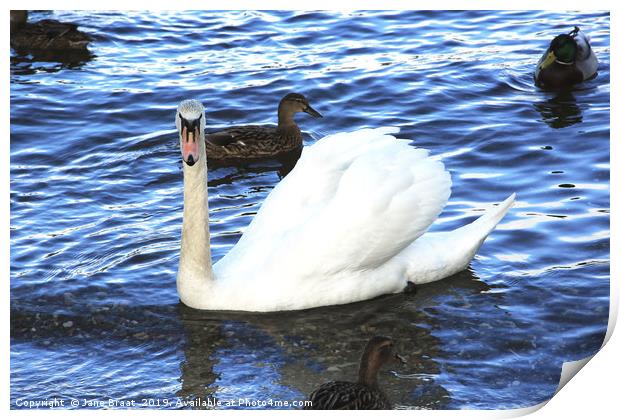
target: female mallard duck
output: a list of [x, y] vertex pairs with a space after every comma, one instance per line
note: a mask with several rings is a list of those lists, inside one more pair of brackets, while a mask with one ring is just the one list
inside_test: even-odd
[[595, 54], [590, 45], [588, 37], [576, 26], [573, 30], [567, 34], [562, 34], [555, 37], [547, 50], [540, 60], [536, 68], [535, 75], [536, 84], [542, 87], [555, 89], [568, 87], [588, 79], [595, 75], [598, 67], [598, 61]]
[[442, 279], [465, 269], [484, 240], [504, 216], [514, 200], [514, 194], [470, 224], [450, 232], [426, 232], [441, 212], [450, 194], [451, 178], [440, 161], [429, 157], [428, 153], [390, 135], [399, 131], [394, 128], [367, 129], [328, 136], [303, 149], [301, 157], [293, 169], [270, 193], [236, 245], [213, 266], [211, 260], [207, 187], [207, 149], [204, 139], [205, 118], [203, 105], [194, 99], [180, 102], [175, 116], [183, 162], [184, 195], [183, 222], [177, 288], [181, 301], [192, 308], [215, 310], [272, 311], [292, 310], [362, 301], [386, 294], [403, 292], [409, 282], [424, 283]]
[[10, 46], [16, 50], [66, 51], [81, 52], [86, 52], [88, 44], [92, 39], [89, 35], [78, 30], [77, 25], [70, 23], [65, 23], [54, 20], [45, 19], [34, 23], [27, 22], [29, 13], [25, 10], [11, 10], [10, 15], [11, 30], [10, 37]]
[[307, 100], [303, 95], [296, 93], [290, 93], [283, 97], [279, 104], [278, 111], [278, 127], [269, 127], [253, 125], [231, 127], [224, 130], [206, 135], [206, 153], [210, 160], [243, 159], [266, 158], [302, 148], [302, 134], [294, 119], [294, 115], [299, 112], [304, 112], [319, 119], [322, 115], [311, 107]]
[[318, 410], [361, 410], [392, 409], [391, 403], [378, 386], [378, 371], [385, 363], [394, 358], [404, 361], [399, 355], [393, 353], [393, 342], [389, 337], [375, 336], [367, 344], [360, 362], [358, 380], [357, 382], [337, 381], [330, 381], [320, 386], [312, 392], [308, 399], [313, 404], [304, 408]]

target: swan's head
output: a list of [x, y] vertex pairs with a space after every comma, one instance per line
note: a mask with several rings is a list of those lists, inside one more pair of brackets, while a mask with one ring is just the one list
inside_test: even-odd
[[307, 99], [302, 94], [296, 93], [290, 93], [284, 96], [280, 102], [278, 110], [279, 115], [286, 115], [292, 117], [296, 113], [300, 112], [304, 112], [316, 118], [321, 118], [322, 116], [320, 113], [311, 107]]
[[185, 100], [180, 103], [177, 109], [176, 118], [176, 126], [179, 132], [180, 140], [180, 144], [183, 160], [187, 165], [192, 166], [199, 160], [201, 150], [205, 148], [204, 141], [204, 129], [205, 125], [204, 108], [200, 101], [193, 100]]

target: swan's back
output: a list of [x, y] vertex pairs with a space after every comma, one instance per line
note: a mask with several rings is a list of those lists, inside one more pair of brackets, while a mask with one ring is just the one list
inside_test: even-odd
[[429, 157], [426, 150], [418, 149], [391, 135], [399, 131], [395, 128], [379, 128], [337, 134], [323, 138], [312, 146], [305, 148], [295, 168], [273, 190], [238, 243], [215, 267], [222, 274], [234, 269], [236, 276], [243, 272], [281, 273], [288, 271], [297, 278], [307, 277], [328, 279], [338, 272], [362, 271], [375, 269], [396, 255], [424, 233], [441, 212], [450, 194], [451, 180], [442, 163]]

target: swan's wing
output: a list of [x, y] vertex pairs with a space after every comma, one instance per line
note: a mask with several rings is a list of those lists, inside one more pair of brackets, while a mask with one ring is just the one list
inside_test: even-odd
[[399, 131], [394, 127], [337, 134], [323, 138], [314, 145], [306, 148], [296, 166], [273, 190], [238, 243], [220, 263], [223, 269], [227, 261], [243, 270], [287, 270], [297, 276], [324, 274], [332, 274], [340, 271], [374, 269], [398, 253], [426, 231], [442, 210], [450, 194], [451, 180], [442, 163], [428, 157], [428, 151], [410, 146], [406, 140], [399, 140], [389, 134]]

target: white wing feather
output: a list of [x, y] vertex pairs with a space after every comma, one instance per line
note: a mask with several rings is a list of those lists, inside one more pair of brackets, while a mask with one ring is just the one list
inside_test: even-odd
[[273, 275], [282, 276], [283, 272], [298, 280], [306, 278], [328, 278], [337, 272], [351, 272], [375, 269], [395, 256], [424, 233], [441, 212], [450, 194], [451, 180], [442, 163], [428, 157], [428, 153], [390, 135], [399, 131], [393, 128], [362, 130], [325, 137], [312, 146], [305, 149], [295, 168], [273, 190], [238, 243], [215, 267], [218, 272], [227, 277], [234, 270], [234, 277], [253, 278], [252, 273], [260, 272], [263, 279]]

